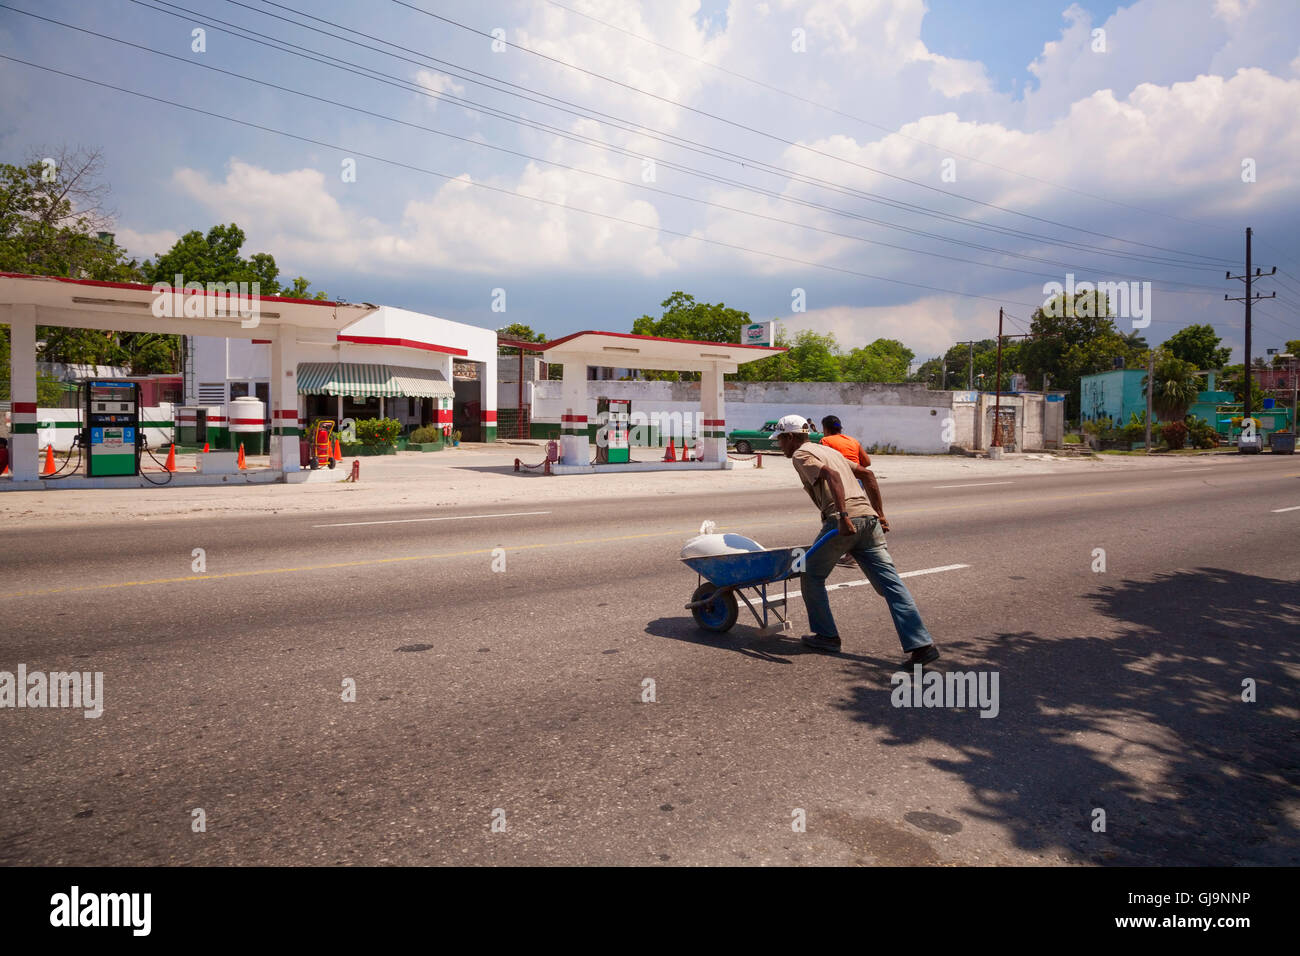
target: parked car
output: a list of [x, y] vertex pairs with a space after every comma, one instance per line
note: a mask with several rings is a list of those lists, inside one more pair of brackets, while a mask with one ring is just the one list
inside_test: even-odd
[[[773, 420], [764, 423], [760, 430], [748, 430], [738, 429], [731, 432], [728, 436], [728, 444], [734, 447], [738, 454], [748, 454], [754, 451], [774, 451], [779, 450], [773, 433], [777, 423]], [[810, 437], [813, 442], [820, 442], [823, 436], [820, 432], [815, 431], [810, 433]]]

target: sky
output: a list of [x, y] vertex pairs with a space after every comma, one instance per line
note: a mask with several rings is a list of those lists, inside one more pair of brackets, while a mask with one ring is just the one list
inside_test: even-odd
[[17, 163], [65, 145], [102, 149], [119, 243], [141, 258], [165, 251], [183, 232], [235, 221], [249, 236], [243, 253], [272, 252], [284, 276], [304, 276], [335, 299], [397, 306], [489, 328], [519, 321], [553, 338], [582, 329], [626, 331], [676, 290], [748, 311], [754, 320], [833, 334], [844, 349], [896, 337], [924, 360], [960, 341], [993, 337], [1003, 307], [1009, 333], [1020, 333], [1057, 282], [1152, 283], [1115, 323], [1158, 344], [1189, 323], [1211, 323], [1242, 358], [1241, 282], [1246, 226], [1254, 228], [1254, 264], [1280, 271], [1255, 288], [1279, 296], [1254, 308], [1254, 354], [1300, 335], [1300, 5], [1291, 0], [1139, 0], [1135, 3], [936, 0], [193, 0], [2, 0], [0, 31], [0, 161]]

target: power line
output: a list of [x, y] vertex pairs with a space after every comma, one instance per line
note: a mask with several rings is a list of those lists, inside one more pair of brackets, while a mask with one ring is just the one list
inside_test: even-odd
[[[463, 72], [450, 74], [476, 85], [482, 85], [508, 95], [519, 95], [472, 77], [482, 77], [505, 86], [536, 93], [549, 100], [582, 110], [588, 118], [600, 118], [636, 128], [626, 132], [637, 132], [642, 135], [651, 134], [653, 138], [666, 142], [662, 137], [668, 137], [677, 142], [669, 144], [698, 151], [702, 149], [709, 151], [713, 158], [720, 158], [738, 163], [743, 167], [750, 167], [785, 178], [816, 185], [901, 209], [950, 221], [964, 226], [1037, 240], [1064, 247], [1090, 251], [1110, 257], [1131, 259], [1159, 264], [1167, 264], [1182, 268], [1207, 268], [1206, 261], [1178, 263], [1164, 257], [1144, 256], [1134, 253], [1119, 253], [1081, 243], [1065, 241], [1050, 236], [1035, 234], [989, 223], [981, 223], [959, 215], [946, 213], [916, 204], [894, 199], [878, 194], [830, 183], [817, 177], [800, 175], [790, 170], [735, 153], [662, 131], [574, 103], [552, 95], [529, 89], [499, 78], [455, 64], [421, 52], [304, 12], [270, 0], [261, 0], [266, 4], [370, 40], [416, 55], [445, 67]], [[1076, 231], [1087, 233], [1119, 242], [1141, 246], [1212, 262], [1229, 262], [1233, 260], [1146, 244], [1076, 227]], [[311, 25], [252, 7], [237, 0], [226, 0], [232, 4], [287, 23], [347, 42], [356, 42], [347, 37], [325, 31]], [[866, 170], [914, 184], [956, 198], [968, 198], [925, 184], [914, 181], [828, 154], [823, 154]], [[456, 25], [489, 39], [495, 39], [490, 35], [456, 23]], [[516, 48], [540, 57], [554, 59], [516, 44]], [[796, 146], [802, 145], [773, 136], [777, 141]], [[439, 19], [446, 19], [437, 14], [413, 9]], [[1039, 220], [1055, 227], [1060, 224], [1046, 219]], [[1038, 218], [1019, 213], [1014, 210], [1007, 210], [1014, 214], [1030, 218]], [[384, 50], [375, 50], [386, 55], [395, 56]], [[982, 203], [993, 208], [1001, 208], [994, 204]], [[620, 82], [604, 77], [600, 77], [614, 83]], [[574, 69], [583, 70], [568, 64], [562, 64]], [[561, 109], [547, 103], [548, 108]], [[363, 44], [357, 44], [370, 49], [376, 49]], [[772, 136], [758, 131], [760, 135]], [[465, 77], [464, 72], [473, 75]], [[693, 110], [692, 106], [683, 108]], [[983, 201], [969, 200], [978, 203]]]
[[[214, 72], [326, 104], [452, 139], [477, 147], [497, 151], [538, 163], [705, 206], [836, 237], [895, 249], [913, 254], [1050, 279], [1055, 277], [1024, 269], [973, 260], [836, 231], [699, 198], [555, 161], [398, 118], [207, 64], [198, 62], [93, 30], [72, 25], [0, 3], [0, 7], [49, 23], [176, 61], [189, 66]], [[1162, 279], [1158, 281], [1197, 287], [1195, 284]], [[1183, 290], [1161, 290], [1191, 295]]]
[[[554, 135], [621, 155], [641, 160], [651, 158], [665, 166], [705, 180], [723, 184], [769, 197], [777, 201], [820, 210], [836, 216], [863, 221], [883, 227], [943, 242], [988, 252], [998, 255], [1023, 259], [1027, 261], [1035, 261], [1069, 270], [1092, 271], [1100, 273], [1104, 271], [1091, 266], [1080, 266], [1051, 259], [1016, 252], [998, 247], [989, 246], [918, 229], [844, 210], [766, 189], [714, 174], [694, 169], [657, 157], [647, 157], [619, 146], [579, 134], [573, 134], [556, 127], [513, 114], [508, 113], [462, 98], [430, 90], [400, 78], [378, 72], [369, 67], [362, 66], [327, 54], [311, 55], [317, 52], [265, 34], [261, 34], [236, 24], [231, 24], [227, 21], [211, 18], [217, 22], [240, 32], [233, 34], [245, 40], [308, 59], [321, 64], [393, 86], [408, 92], [413, 92], [428, 97], [455, 103], [484, 113], [493, 117], [535, 129], [542, 130]], [[860, 193], [856, 190], [841, 188], [821, 180], [810, 179], [794, 173], [788, 173], [787, 177], [849, 196], [863, 196], [870, 201], [881, 202], [894, 208], [906, 211], [916, 211], [964, 226], [972, 226], [1019, 238], [1031, 238], [1062, 246], [1063, 248], [1082, 249], [1109, 257], [1135, 261], [1148, 261], [1158, 264], [1171, 264], [1162, 258], [1153, 257], [1149, 259], [1125, 253], [1118, 253], [1077, 243], [1067, 242], [1017, 230], [1010, 230], [1003, 227], [969, 222], [961, 218], [942, 213], [933, 212], [920, 207], [909, 209], [910, 204], [900, 204], [882, 197]], [[379, 53], [417, 65], [423, 65], [414, 60], [357, 42], [346, 37], [341, 37], [314, 27], [271, 14], [265, 14], [276, 19], [320, 33]], [[1181, 285], [1213, 291], [1217, 291], [1215, 287], [1169, 279], [1157, 279], [1164, 284]], [[184, 11], [194, 17], [199, 17], [198, 22], [207, 22], [202, 15], [165, 0], [154, 0], [165, 6]], [[167, 10], [157, 8], [140, 0], [128, 0], [156, 12], [179, 18], [180, 15]], [[522, 98], [553, 109], [551, 105], [523, 95]], [[1201, 265], [1192, 265], [1172, 264], [1177, 268], [1205, 268]], [[719, 158], [712, 153], [697, 149], [691, 151], [702, 152], [712, 158]], [[437, 130], [421, 127], [441, 135], [455, 136]], [[295, 49], [285, 49], [277, 44], [283, 43]], [[275, 42], [266, 42], [256, 37], [264, 37]], [[495, 90], [499, 88], [486, 84], [479, 84]], [[263, 82], [247, 77], [242, 77], [253, 82]], [[562, 110], [576, 115], [586, 115], [567, 110]], [[511, 152], [502, 148], [488, 145], [488, 148], [500, 149]], [[879, 242], [859, 237], [865, 242]], [[748, 165], [756, 166], [761, 165], [752, 161]], [[669, 145], [679, 145], [659, 139]], [[511, 95], [509, 90], [498, 90]], [[895, 247], [910, 251], [908, 247]], [[947, 257], [960, 261], [969, 261], [951, 257]], [[1164, 290], [1174, 292], [1181, 292], [1181, 290]], [[459, 78], [473, 81], [455, 74]], [[990, 266], [1004, 269], [1009, 267]], [[181, 62], [192, 63], [188, 59]], [[254, 36], [244, 35], [252, 32]], [[434, 60], [440, 64], [445, 61]], [[350, 70], [346, 67], [357, 67]], [[301, 53], [295, 50], [307, 51]], [[479, 141], [473, 141], [477, 146]], [[543, 162], [551, 162], [546, 160], [539, 160]], [[515, 153], [522, 156], [527, 154]], [[339, 66], [340, 63], [348, 66]], [[220, 30], [219, 27], [212, 28]]]
[[603, 20], [553, 0], [544, 0], [550, 5], [600, 25], [690, 60], [727, 75], [884, 132], [921, 144], [935, 150], [1077, 195], [1190, 225], [1220, 229], [1228, 231], [1230, 227], [1194, 220], [1190, 220], [1068, 186], [933, 143], [891, 127], [883, 125], [771, 84], [740, 73]]
[[[0, 53], [0, 59], [6, 60], [144, 99], [250, 128], [393, 166], [505, 195], [513, 198], [574, 212], [666, 235], [852, 276], [937, 292], [996, 302], [1013, 301], [985, 295], [881, 276], [752, 248], [733, 243], [669, 229], [538, 197], [528, 196], [506, 189], [444, 173], [329, 142], [271, 127], [82, 76]], [[1035, 303], [1014, 302], [1032, 308], [1037, 307]]]
[[[1049, 225], [1059, 225], [1052, 220], [1019, 211], [996, 203], [992, 203], [873, 167], [778, 135], [674, 100], [546, 54], [517, 43], [510, 43], [513, 47], [531, 55], [617, 86], [771, 140], [801, 150], [929, 191]], [[1177, 254], [1228, 263], [1233, 260], [1143, 243], [1075, 226], [1079, 231], [1102, 238]], [[421, 8], [403, 0], [390, 0], [395, 4], [490, 40], [496, 39], [493, 35], [450, 18]], [[273, 0], [261, 0], [264, 3], [305, 16], [310, 16]]]

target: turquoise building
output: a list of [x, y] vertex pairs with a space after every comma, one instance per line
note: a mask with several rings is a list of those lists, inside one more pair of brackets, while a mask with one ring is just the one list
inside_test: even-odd
[[[1080, 381], [1080, 407], [1081, 421], [1091, 421], [1109, 417], [1115, 426], [1127, 425], [1135, 413], [1141, 419], [1146, 410], [1145, 369], [1120, 369], [1082, 377]], [[1216, 371], [1199, 373], [1206, 376], [1206, 389], [1198, 394], [1197, 401], [1188, 407], [1188, 414], [1204, 419], [1223, 435], [1231, 437], [1239, 430], [1231, 427], [1231, 417], [1242, 415], [1242, 406], [1232, 392], [1216, 390]], [[1274, 405], [1271, 409], [1262, 407], [1267, 399], [1273, 404], [1269, 395], [1262, 395], [1257, 391], [1253, 401], [1254, 415], [1259, 421], [1259, 430], [1265, 434], [1289, 428], [1290, 409]]]
[[1103, 418], [1110, 418], [1115, 425], [1121, 426], [1129, 422], [1131, 414], [1143, 415], [1146, 407], [1146, 398], [1143, 384], [1146, 373], [1143, 369], [1119, 369], [1082, 377], [1080, 381], [1080, 411], [1081, 421], [1093, 421]]

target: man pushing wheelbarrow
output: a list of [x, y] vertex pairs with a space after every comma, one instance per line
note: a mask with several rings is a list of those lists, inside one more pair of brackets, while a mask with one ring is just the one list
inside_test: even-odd
[[904, 665], [927, 664], [941, 656], [923, 622], [911, 594], [899, 576], [886, 545], [885, 534], [889, 529], [874, 474], [860, 465], [852, 464], [836, 449], [810, 442], [805, 417], [789, 414], [778, 421], [774, 433], [781, 452], [791, 460], [808, 495], [820, 512], [824, 523], [818, 538], [835, 529], [839, 533], [808, 554], [802, 585], [802, 594], [813, 633], [800, 639], [807, 647], [834, 653], [841, 650], [841, 641], [830, 608], [825, 582], [842, 555], [852, 555], [876, 591], [886, 599], [902, 647], [910, 656]]

